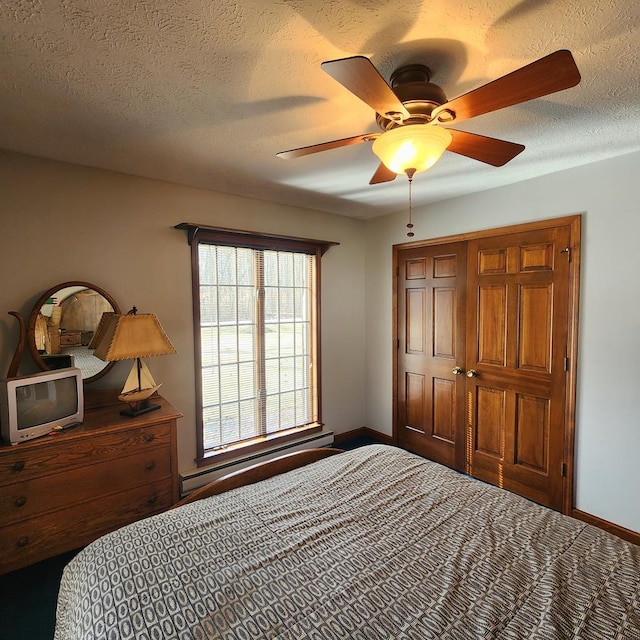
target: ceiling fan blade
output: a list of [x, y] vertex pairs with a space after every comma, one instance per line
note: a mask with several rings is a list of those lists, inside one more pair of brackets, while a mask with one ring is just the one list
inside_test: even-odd
[[453, 140], [446, 150], [498, 167], [502, 166], [511, 160], [525, 149], [524, 145], [501, 140], [485, 136], [452, 129], [448, 129], [453, 136]]
[[378, 137], [381, 133], [370, 133], [327, 142], [308, 146], [296, 149], [283, 151], [276, 154], [278, 157], [287, 159], [294, 158], [332, 149], [351, 145], [372, 140]]
[[397, 174], [386, 167], [385, 163], [380, 163], [376, 171], [369, 182], [370, 185], [393, 181], [397, 176]]
[[410, 117], [409, 113], [391, 88], [368, 58], [361, 56], [352, 57], [323, 62], [320, 67], [333, 78], [381, 115], [392, 120], [399, 122]]
[[[502, 77], [454, 99], [436, 108], [432, 113], [432, 118], [442, 114], [442, 122], [457, 122], [537, 98], [575, 86], [580, 82], [581, 77], [571, 53], [567, 50], [560, 50]], [[452, 120], [445, 117], [444, 111], [452, 111], [456, 116]]]

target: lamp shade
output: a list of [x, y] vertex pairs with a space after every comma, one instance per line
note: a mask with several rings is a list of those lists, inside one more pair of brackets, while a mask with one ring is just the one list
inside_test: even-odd
[[101, 317], [98, 325], [88, 345], [88, 349], [92, 349], [95, 350], [97, 346], [101, 341], [108, 326], [112, 318], [115, 314], [115, 312], [104, 312]]
[[122, 360], [174, 354], [176, 351], [154, 314], [143, 314], [131, 313], [124, 315], [112, 313], [105, 319], [105, 326], [101, 328], [101, 335], [95, 347], [94, 356], [108, 362]]
[[434, 165], [452, 141], [452, 135], [448, 130], [436, 125], [415, 124], [397, 127], [385, 132], [374, 141], [372, 149], [388, 169], [398, 174], [404, 173], [409, 169], [413, 169], [417, 172], [424, 171]]

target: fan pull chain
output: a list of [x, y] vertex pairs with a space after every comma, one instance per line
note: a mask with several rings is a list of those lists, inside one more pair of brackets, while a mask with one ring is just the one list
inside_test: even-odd
[[407, 225], [406, 225], [408, 229], [407, 236], [413, 238], [414, 234], [412, 230], [414, 225], [412, 223], [412, 180], [414, 175], [416, 171], [414, 168], [409, 168], [405, 171], [408, 177], [409, 187], [409, 221]]

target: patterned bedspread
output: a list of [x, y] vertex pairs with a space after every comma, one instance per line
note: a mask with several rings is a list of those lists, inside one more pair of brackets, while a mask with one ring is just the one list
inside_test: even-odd
[[297, 470], [134, 523], [90, 544], [65, 569], [58, 601], [56, 640], [123, 639], [276, 639], [280, 640], [485, 639], [640, 639], [640, 549], [602, 531], [398, 449], [377, 444], [334, 456]]

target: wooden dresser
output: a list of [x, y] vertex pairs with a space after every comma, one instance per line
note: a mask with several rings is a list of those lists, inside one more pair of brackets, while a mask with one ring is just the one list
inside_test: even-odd
[[120, 415], [121, 403], [86, 411], [82, 425], [51, 436], [46, 436], [14, 446], [0, 446], [0, 574], [85, 545], [104, 534], [126, 524], [165, 510], [179, 500], [176, 441], [176, 421], [182, 415], [162, 398], [153, 398], [161, 405], [160, 409], [135, 418]]

